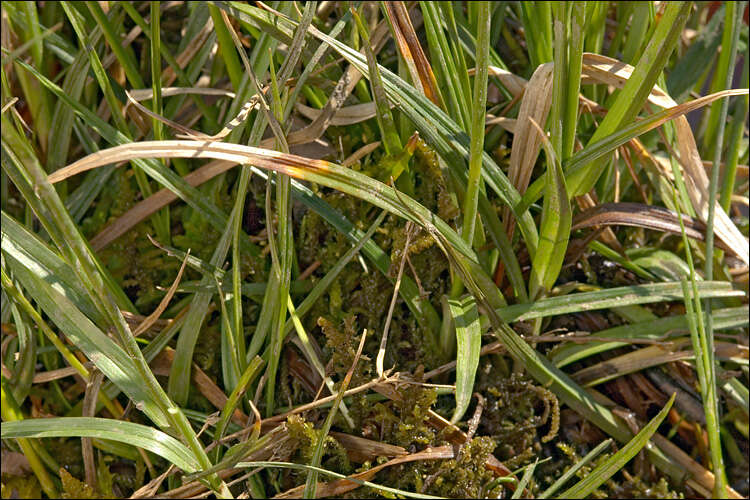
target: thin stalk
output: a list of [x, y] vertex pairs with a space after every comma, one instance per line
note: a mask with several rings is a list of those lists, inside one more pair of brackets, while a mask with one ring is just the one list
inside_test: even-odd
[[571, 15], [569, 19], [569, 49], [567, 61], [567, 82], [565, 110], [563, 121], [562, 147], [560, 160], [563, 162], [573, 155], [578, 118], [578, 110], [584, 41], [584, 31], [587, 22], [586, 15], [587, 2], [570, 2]]
[[470, 246], [474, 238], [477, 216], [478, 196], [481, 177], [482, 159], [484, 142], [489, 54], [490, 14], [490, 7], [488, 2], [481, 2], [479, 8], [479, 29], [477, 41], [477, 59], [472, 108], [469, 170], [463, 214], [462, 237]]
[[[711, 458], [716, 478], [713, 495], [718, 498], [726, 498], [726, 489], [727, 481], [724, 469], [718, 418], [718, 403], [716, 379], [716, 366], [714, 354], [714, 332], [712, 314], [712, 300], [706, 299], [705, 304], [706, 314], [705, 318], [706, 378], [707, 390], [704, 396], [704, 404], [706, 408], [706, 420]], [[721, 103], [718, 126], [713, 147], [713, 165], [709, 185], [709, 204], [708, 217], [706, 223], [706, 252], [704, 273], [706, 279], [711, 280], [713, 276], [714, 254], [714, 223], [721, 157], [728, 106], [728, 99], [723, 99]], [[738, 12], [738, 3], [726, 3], [726, 11], [725, 30], [731, 30], [731, 40], [728, 48], [729, 60], [733, 61], [736, 53], [741, 23], [741, 17]], [[733, 71], [726, 71], [723, 89], [731, 87]]]
[[[733, 193], [735, 184], [737, 167], [744, 129], [747, 122], [748, 114], [748, 96], [741, 96], [735, 100], [734, 110], [732, 116], [732, 122], [730, 128], [730, 135], [727, 154], [721, 187], [720, 204], [724, 211], [729, 212], [731, 204], [731, 197]], [[748, 68], [750, 64], [744, 64], [741, 86], [746, 88], [748, 85]]]
[[[568, 74], [568, 42], [567, 15], [568, 7], [567, 2], [555, 2], [552, 7], [554, 36], [553, 45], [553, 58], [554, 62], [553, 79], [553, 95], [549, 118], [550, 128], [550, 141], [557, 156], [563, 161], [562, 153], [564, 129], [564, 121], [567, 115], [566, 110], [568, 102], [566, 98]], [[544, 127], [544, 123], [540, 123], [540, 127]]]

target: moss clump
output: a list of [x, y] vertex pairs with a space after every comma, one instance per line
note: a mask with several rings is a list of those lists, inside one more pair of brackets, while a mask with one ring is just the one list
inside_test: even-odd
[[[479, 387], [486, 399], [482, 418], [478, 430], [479, 434], [491, 436], [498, 444], [497, 456], [511, 469], [522, 465], [530, 460], [532, 456], [541, 451], [541, 441], [550, 441], [556, 433], [559, 422], [559, 410], [556, 399], [549, 391], [534, 384], [523, 376], [512, 374], [509, 378], [497, 381], [483, 375]], [[549, 432], [540, 438], [537, 429], [549, 422]]]
[[41, 498], [42, 493], [40, 484], [33, 474], [25, 476], [16, 476], [2, 475], [1, 494], [2, 499], [8, 499], [15, 498], [26, 499]]
[[[312, 423], [299, 416], [295, 415], [289, 417], [286, 424], [291, 441], [291, 446], [294, 450], [290, 458], [293, 462], [303, 464], [310, 464], [313, 458], [314, 452], [322, 436], [322, 431], [314, 428]], [[320, 466], [326, 469], [338, 472], [342, 474], [348, 474], [353, 471], [345, 449], [333, 436], [326, 435], [324, 445], [324, 450]], [[306, 471], [287, 470], [282, 475], [282, 480], [284, 484], [284, 489], [289, 489], [305, 482], [307, 475]]]
[[[357, 335], [356, 317], [348, 314], [341, 323], [344, 328], [339, 328], [330, 320], [324, 317], [319, 317], [317, 322], [326, 337], [326, 351], [330, 356], [329, 366], [332, 373], [336, 374], [341, 381], [353, 364], [361, 336]], [[370, 380], [374, 376], [369, 356], [361, 356], [355, 367], [349, 387], [355, 387]]]
[[102, 498], [92, 487], [74, 477], [62, 467], [59, 471], [63, 489], [63, 491], [60, 498], [67, 499], [95, 499]]

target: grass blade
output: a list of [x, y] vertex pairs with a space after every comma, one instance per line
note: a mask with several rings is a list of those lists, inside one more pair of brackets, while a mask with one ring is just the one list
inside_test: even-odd
[[540, 127], [532, 120], [537, 132], [541, 136], [547, 157], [546, 191], [540, 227], [539, 242], [533, 261], [529, 284], [529, 297], [534, 298], [552, 289], [562, 267], [568, 242], [572, 220], [572, 213], [565, 178], [560, 164], [551, 144]]
[[552, 485], [538, 496], [543, 499], [548, 498], [563, 486], [567, 481], [573, 477], [580, 468], [588, 464], [608, 448], [614, 440], [608, 439], [599, 444], [588, 453], [579, 461], [572, 466], [555, 481]]
[[457, 350], [456, 365], [456, 407], [450, 422], [456, 424], [462, 418], [468, 408], [472, 396], [476, 372], [479, 362], [481, 347], [481, 329], [476, 304], [472, 296], [468, 296], [461, 299], [448, 299], [449, 308], [455, 328]]
[[111, 419], [87, 417], [65, 417], [63, 418], [44, 418], [10, 422], [4, 422], [0, 430], [3, 439], [16, 438], [88, 437], [111, 440], [143, 448], [167, 460], [186, 472], [193, 472], [201, 468], [187, 447], [171, 436], [146, 425]]
[[617, 472], [640, 451], [643, 447], [647, 446], [651, 435], [655, 433], [671, 408], [675, 398], [674, 393], [659, 413], [634, 437], [614, 455], [598, 466], [584, 479], [561, 494], [559, 498], [585, 498]]

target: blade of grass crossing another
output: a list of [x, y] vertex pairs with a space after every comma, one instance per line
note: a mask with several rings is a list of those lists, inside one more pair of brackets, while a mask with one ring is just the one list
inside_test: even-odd
[[115, 441], [139, 447], [149, 451], [165, 459], [186, 472], [193, 472], [200, 469], [200, 464], [196, 461], [188, 448], [170, 435], [145, 425], [120, 420], [89, 417], [64, 417], [60, 418], [43, 418], [9, 422], [4, 422], [0, 430], [3, 439], [17, 438], [90, 437]]
[[611, 438], [604, 441], [598, 445], [572, 466], [564, 473], [546, 490], [539, 495], [539, 498], [548, 498], [552, 495], [570, 479], [574, 476], [576, 472], [596, 458], [612, 444], [613, 440]]
[[552, 289], [562, 267], [569, 238], [572, 221], [572, 213], [565, 180], [560, 163], [546, 135], [538, 125], [532, 120], [533, 125], [541, 136], [547, 159], [546, 190], [540, 227], [538, 247], [533, 259], [532, 268], [529, 283], [529, 298], [536, 298]]
[[[319, 467], [322, 459], [325, 448], [325, 442], [338, 409], [342, 403], [343, 397], [348, 387], [363, 349], [367, 335], [367, 330], [365, 329], [362, 334], [358, 348], [356, 352], [351, 366], [347, 372], [336, 395], [333, 405], [328, 414], [324, 423], [317, 441], [311, 463], [311, 467]], [[307, 476], [305, 487], [303, 494], [303, 498], [316, 498], [318, 472], [311, 469]]]
[[672, 394], [667, 403], [657, 415], [621, 449], [614, 455], [598, 466], [581, 481], [561, 494], [559, 498], [585, 498], [620, 470], [643, 448], [649, 446], [649, 439], [656, 431], [669, 412], [675, 399], [675, 394]]
[[[235, 410], [241, 401], [240, 399], [247, 391], [251, 386], [252, 383], [260, 372], [264, 362], [258, 355], [247, 365], [237, 384], [231, 393], [224, 407], [221, 412], [220, 418], [216, 426], [214, 434], [214, 441], [220, 442]], [[220, 453], [221, 447], [217, 446], [212, 458], [215, 463], [220, 459]]]
[[523, 475], [511, 497], [513, 499], [521, 499], [524, 492], [532, 477], [536, 467], [539, 461], [538, 457], [534, 463], [529, 465], [526, 469]]
[[[717, 393], [716, 364], [714, 352], [714, 330], [712, 314], [712, 300], [708, 298], [705, 302], [705, 368], [706, 388], [702, 393], [706, 410], [706, 420], [711, 458], [716, 478], [713, 494], [718, 498], [725, 498], [727, 482], [723, 459], [718, 418], [719, 414], [719, 402]], [[724, 141], [724, 135], [729, 102], [726, 98], [720, 104], [718, 127], [713, 145], [713, 164], [709, 184], [708, 217], [706, 221], [706, 237], [705, 274], [706, 279], [712, 279], [714, 271], [714, 226], [721, 157]], [[724, 40], [730, 39], [729, 44], [723, 43], [724, 49], [720, 55], [719, 65], [726, 55], [730, 63], [734, 61], [738, 43], [741, 25], [740, 9], [745, 3], [727, 3], [726, 8]], [[733, 72], [726, 69], [723, 88], [731, 88]], [[715, 78], [721, 74], [718, 67]], [[716, 110], [712, 107], [710, 119]], [[712, 132], [713, 128], [709, 127], [708, 132]], [[696, 279], [692, 275], [693, 283]]]
[[[67, 2], [61, 2], [62, 7], [75, 31], [80, 42], [85, 48], [86, 52], [89, 56], [90, 66], [103, 93], [110, 110], [110, 114], [118, 131], [132, 141], [130, 130], [122, 115], [121, 108], [122, 104], [116, 97], [110, 80], [96, 52], [91, 45], [89, 37], [81, 21], [79, 12]], [[153, 221], [155, 230], [162, 241], [168, 241], [170, 232], [168, 220], [163, 213], [154, 214]], [[140, 168], [136, 167], [134, 171], [136, 180], [143, 197], [146, 198], [151, 195], [152, 191], [145, 174]]]
[[[40, 457], [35, 450], [32, 441], [25, 437], [16, 437], [17, 442], [32, 471], [39, 482], [43, 492], [50, 498], [58, 498], [57, 486], [51, 476]], [[21, 409], [13, 397], [12, 393], [9, 389], [6, 378], [3, 375], [0, 385], [0, 389], [1, 413], [3, 424], [0, 428], [0, 432], [5, 433], [8, 427], [12, 428], [13, 424], [23, 424], [25, 421]]]
[[[613, 133], [624, 125], [633, 121], [641, 110], [679, 39], [692, 7], [692, 2], [669, 2], [646, 49], [639, 60], [632, 76], [627, 82], [599, 126], [589, 141], [590, 145]], [[606, 165], [606, 160], [591, 163], [579, 171], [571, 174], [567, 180], [570, 196], [577, 196], [587, 192], [593, 187]]]

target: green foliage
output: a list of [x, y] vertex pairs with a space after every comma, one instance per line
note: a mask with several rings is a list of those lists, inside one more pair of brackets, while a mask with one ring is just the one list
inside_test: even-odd
[[[27, 456], [32, 475], [2, 478], [2, 497], [70, 497], [127, 496], [175, 464], [188, 481], [201, 478], [199, 495], [269, 497], [306, 484], [304, 496], [314, 496], [316, 485], [384, 464], [396, 454], [361, 459], [339, 432], [404, 449], [408, 457], [383, 469], [343, 497], [523, 497], [564, 495], [637, 498], [728, 495], [723, 478], [745, 496], [748, 392], [743, 345], [747, 345], [746, 214], [737, 208], [747, 195], [747, 96], [736, 90], [696, 99], [697, 94], [747, 84], [747, 66], [737, 75], [738, 54], [747, 48], [746, 4], [586, 2], [419, 2], [400, 5], [219, 1], [207, 3], [3, 2], [2, 107], [2, 269], [3, 443]], [[579, 372], [610, 358], [652, 353], [659, 347], [669, 384], [621, 367], [591, 392], [576, 382]], [[540, 156], [520, 117], [536, 93], [525, 80], [542, 66], [550, 75], [549, 118], [537, 124], [546, 154]], [[685, 226], [684, 238], [662, 230], [658, 220], [606, 220], [611, 202], [656, 207]], [[635, 426], [655, 433], [674, 384], [681, 401], [704, 399], [699, 427], [684, 430], [692, 414], [678, 403], [648, 448]], [[81, 436], [93, 437], [99, 492], [82, 483]], [[92, 417], [81, 417], [86, 384], [94, 369], [106, 374]], [[229, 487], [217, 474], [252, 459], [250, 479]], [[366, 330], [366, 341], [348, 387], [366, 389], [334, 402]], [[388, 331], [384, 362], [392, 378], [377, 382], [374, 364], [384, 330]], [[240, 435], [234, 411], [273, 418]], [[407, 461], [430, 448], [453, 449], [453, 458]], [[189, 265], [170, 303], [161, 303], [187, 255]], [[160, 320], [143, 336], [131, 334], [153, 312]], [[711, 104], [692, 131], [682, 116]], [[128, 228], [106, 245], [95, 237], [111, 227]], [[170, 496], [181, 476], [172, 476], [153, 494]], [[516, 160], [528, 154], [534, 159], [520, 181]], [[605, 225], [581, 224], [598, 206]], [[461, 445], [446, 418], [472, 437]], [[168, 346], [175, 350], [171, 367], [159, 355]], [[515, 473], [497, 478], [497, 459]], [[655, 84], [681, 105], [670, 108]], [[195, 385], [194, 366], [208, 376]], [[125, 89], [142, 104], [140, 108], [126, 100]], [[96, 170], [69, 173], [70, 164]], [[629, 425], [615, 415], [630, 409]], [[311, 403], [299, 416], [285, 412]], [[205, 417], [223, 409], [218, 424]], [[146, 462], [133, 446], [149, 450]], [[670, 360], [679, 345], [679, 365]]]

